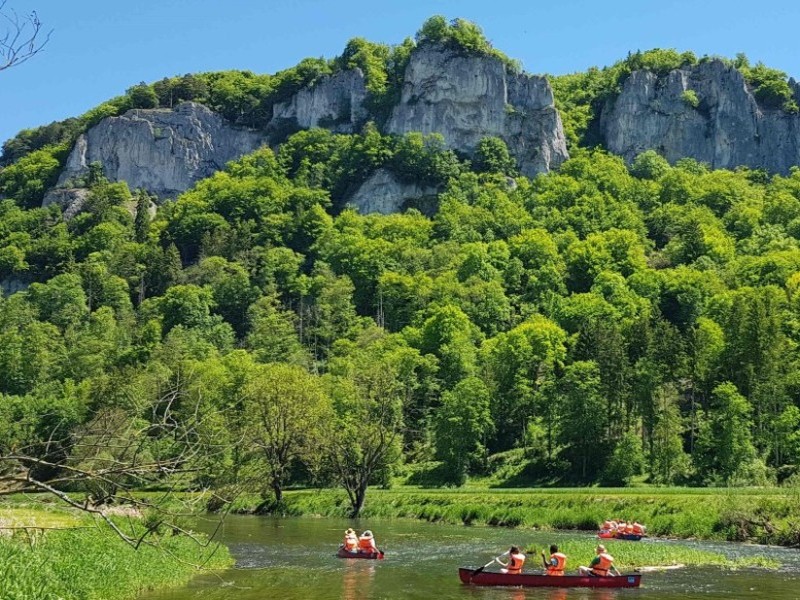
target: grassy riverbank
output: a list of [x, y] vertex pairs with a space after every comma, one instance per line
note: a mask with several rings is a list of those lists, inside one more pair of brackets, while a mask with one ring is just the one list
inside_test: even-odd
[[[3, 600], [120, 600], [134, 598], [144, 590], [183, 584], [199, 571], [198, 564], [207, 569], [222, 569], [232, 562], [227, 548], [213, 543], [205, 549], [186, 537], [167, 534], [158, 539], [156, 547], [143, 546], [136, 550], [126, 544], [107, 527], [81, 515], [55, 509], [49, 510], [33, 507], [5, 507], [0, 507], [0, 536], [0, 577]], [[126, 519], [125, 524], [129, 528], [132, 522]]]
[[[637, 520], [646, 524], [652, 536], [714, 540], [743, 541], [790, 546], [800, 546], [800, 493], [796, 490], [770, 489], [712, 489], [680, 488], [569, 489], [489, 490], [474, 489], [446, 490], [401, 487], [389, 490], [370, 490], [363, 514], [364, 518], [393, 517], [412, 518], [436, 522], [533, 528], [541, 530], [574, 530], [595, 531], [605, 518], [611, 517]], [[293, 491], [285, 495], [285, 513], [292, 515], [311, 515], [347, 517], [349, 508], [345, 494], [337, 490]], [[259, 503], [255, 497], [241, 497], [233, 509], [238, 512], [250, 512]]]

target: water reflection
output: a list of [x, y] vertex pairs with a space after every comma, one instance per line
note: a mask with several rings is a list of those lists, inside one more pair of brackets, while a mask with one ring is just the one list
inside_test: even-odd
[[341, 600], [361, 600], [372, 596], [372, 589], [375, 572], [375, 565], [373, 561], [361, 559], [342, 559], [345, 564], [342, 580], [342, 589]]
[[548, 591], [547, 596], [546, 595], [547, 600], [567, 600], [567, 593], [568, 593], [567, 589], [552, 589]]

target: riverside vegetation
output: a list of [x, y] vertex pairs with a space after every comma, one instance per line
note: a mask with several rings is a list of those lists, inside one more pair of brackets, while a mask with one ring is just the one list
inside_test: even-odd
[[111, 529], [98, 525], [86, 516], [57, 509], [44, 510], [42, 506], [18, 501], [14, 509], [7, 509], [0, 505], [0, 526], [21, 528], [0, 530], [4, 535], [0, 535], [0, 578], [2, 582], [2, 597], [7, 600], [57, 600], [65, 598], [78, 598], [88, 600], [122, 600], [135, 597], [142, 591], [156, 587], [175, 586], [185, 583], [201, 569], [221, 569], [233, 564], [227, 548], [213, 543], [204, 547], [185, 536], [177, 536], [162, 531], [156, 544], [143, 546], [137, 550], [123, 544]]
[[[573, 147], [560, 170], [531, 180], [521, 176], [501, 139], [485, 138], [471, 158], [448, 150], [438, 135], [384, 136], [374, 122], [352, 136], [317, 129], [290, 134], [276, 150], [263, 148], [234, 162], [150, 215], [150, 197], [104, 178], [99, 166], [82, 182], [91, 190], [82, 213], [66, 221], [57, 206], [38, 207], [77, 134], [102, 117], [136, 106], [167, 106], [184, 99], [202, 100], [238, 124], [254, 125], [276, 102], [329, 70], [357, 64], [366, 72], [372, 100], [379, 109], [395, 92], [412, 40], [393, 48], [355, 39], [335, 61], [311, 60], [271, 77], [235, 72], [187, 76], [141, 86], [75, 120], [22, 132], [4, 145], [0, 194], [0, 281], [21, 283], [26, 289], [0, 298], [0, 495], [23, 488], [112, 501], [121, 489], [152, 485], [217, 490], [224, 500], [244, 490], [257, 494], [262, 508], [288, 509], [313, 497], [283, 493], [286, 486], [342, 486], [348, 514], [377, 509], [392, 493], [382, 492], [365, 505], [368, 486], [386, 485], [404, 471], [410, 483], [458, 486], [475, 477], [489, 477], [499, 486], [625, 484], [646, 478], [651, 484], [707, 486], [792, 485], [800, 458], [800, 169], [783, 176], [745, 169], [716, 171], [688, 158], [671, 165], [651, 150], [629, 164], [591, 145], [592, 108], [634, 67], [655, 68], [693, 58], [663, 50], [635, 55], [609, 70], [553, 81]], [[436, 213], [361, 215], [343, 205], [348, 192], [378, 167], [440, 189]], [[767, 496], [746, 518], [756, 524], [744, 537], [797, 544], [796, 506]], [[451, 44], [467, 53], [494, 53], [475, 25], [431, 19], [420, 32], [417, 42]], [[764, 100], [791, 112], [784, 74], [739, 60]], [[737, 522], [699, 516], [666, 532], [724, 537]], [[506, 524], [569, 524], [508, 506]], [[583, 524], [609, 515], [570, 505]], [[462, 522], [461, 507], [442, 509], [443, 518]], [[668, 518], [646, 512], [638, 518], [658, 527]], [[412, 495], [401, 501], [410, 516], [421, 511]], [[763, 515], [781, 533], [762, 538]], [[493, 521], [485, 509], [475, 506], [475, 522]]]
[[[603, 521], [613, 515], [646, 523], [649, 535], [665, 538], [736, 541], [789, 546], [800, 546], [800, 538], [796, 524], [798, 491], [753, 489], [671, 488], [490, 489], [467, 486], [463, 489], [420, 489], [408, 486], [372, 491], [369, 504], [363, 511], [363, 518], [410, 518], [439, 523], [509, 527], [539, 530], [567, 530], [596, 532]], [[294, 516], [346, 517], [349, 513], [347, 498], [343, 493], [329, 490], [287, 492], [282, 510], [283, 514]], [[245, 494], [236, 499], [232, 507], [233, 512], [251, 513], [261, 504], [258, 495]], [[637, 564], [670, 564], [661, 561]], [[689, 564], [686, 560], [673, 557], [675, 561]]]

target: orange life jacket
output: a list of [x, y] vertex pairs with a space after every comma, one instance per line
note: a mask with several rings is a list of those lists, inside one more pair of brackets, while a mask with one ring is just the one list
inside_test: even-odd
[[374, 538], [370, 537], [362, 537], [364, 536], [358, 538], [358, 548], [360, 552], [371, 553], [378, 552], [377, 548], [374, 542]]
[[520, 574], [524, 563], [526, 558], [525, 554], [519, 553], [511, 554], [509, 562], [507, 569], [507, 574]]
[[611, 528], [611, 522], [607, 520], [603, 523], [602, 529], [605, 530], [610, 530]]
[[638, 535], [642, 535], [644, 532], [643, 526], [637, 522], [633, 524], [633, 530], [632, 528], [633, 533]]
[[556, 566], [551, 564], [547, 567], [546, 574], [552, 576], [563, 576], [564, 574], [566, 563], [566, 555], [560, 552], [557, 552], [550, 555], [551, 563], [554, 558], [557, 562]]
[[355, 552], [358, 548], [359, 544], [358, 538], [354, 535], [347, 535], [344, 537], [344, 541], [343, 545], [344, 549], [351, 552]]
[[598, 555], [599, 559], [598, 564], [592, 567], [592, 574], [599, 576], [607, 576], [611, 568], [614, 559], [611, 555], [605, 552]]
[[625, 527], [625, 533], [628, 534], [632, 534], [634, 530], [633, 525], [630, 523], [628, 523]]

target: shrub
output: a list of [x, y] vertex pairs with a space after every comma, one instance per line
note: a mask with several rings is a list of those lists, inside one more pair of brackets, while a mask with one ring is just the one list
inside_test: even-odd
[[698, 97], [695, 91], [690, 89], [686, 89], [681, 95], [681, 99], [684, 103], [692, 108], [697, 108], [700, 102]]

